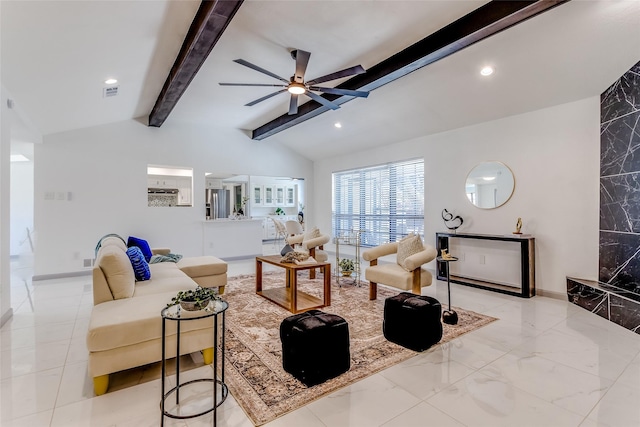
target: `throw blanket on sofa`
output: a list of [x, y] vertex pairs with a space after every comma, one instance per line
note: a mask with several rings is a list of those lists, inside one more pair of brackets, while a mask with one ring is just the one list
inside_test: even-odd
[[170, 253], [166, 255], [153, 255], [150, 260], [149, 263], [171, 262], [177, 263], [183, 256], [179, 254], [174, 254]]

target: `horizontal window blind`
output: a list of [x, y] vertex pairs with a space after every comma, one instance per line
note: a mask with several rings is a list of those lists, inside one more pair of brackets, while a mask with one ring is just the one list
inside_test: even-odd
[[410, 233], [424, 234], [424, 160], [419, 158], [410, 160], [346, 171], [333, 173], [332, 229], [335, 236], [360, 229], [362, 246], [376, 246], [383, 243], [396, 241]]

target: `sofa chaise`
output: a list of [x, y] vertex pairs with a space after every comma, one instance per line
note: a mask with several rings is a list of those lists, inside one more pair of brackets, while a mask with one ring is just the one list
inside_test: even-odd
[[[177, 262], [149, 263], [150, 279], [136, 282], [132, 265], [124, 241], [118, 237], [106, 237], [101, 242], [93, 272], [93, 294], [94, 302], [87, 335], [87, 347], [89, 352], [88, 369], [93, 380], [95, 395], [105, 394], [109, 385], [109, 374], [162, 360], [162, 322], [160, 314], [178, 291], [203, 287], [217, 287], [221, 295], [227, 282], [227, 263], [213, 256], [186, 257]], [[181, 355], [203, 350], [205, 364], [211, 364], [213, 357], [213, 328], [211, 319], [202, 319], [183, 323], [181, 329]], [[175, 344], [176, 334], [174, 322], [169, 322], [166, 334], [166, 349], [168, 358], [175, 357]], [[152, 252], [164, 254], [168, 253], [169, 249], [159, 249]]]

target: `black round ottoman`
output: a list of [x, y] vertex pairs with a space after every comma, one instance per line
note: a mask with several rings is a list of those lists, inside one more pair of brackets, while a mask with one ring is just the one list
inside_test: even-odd
[[425, 350], [441, 340], [443, 333], [443, 329], [441, 321], [441, 305], [439, 301], [431, 297], [412, 294], [404, 291], [398, 295], [385, 299], [384, 311], [383, 332], [386, 339], [409, 349], [420, 352]]
[[280, 326], [280, 336], [282, 344], [282, 350], [283, 368], [307, 386], [311, 386], [322, 383], [343, 373], [350, 369], [350, 349], [348, 325], [344, 319], [337, 315], [325, 313], [319, 310], [311, 310], [306, 312], [290, 316], [284, 319]]

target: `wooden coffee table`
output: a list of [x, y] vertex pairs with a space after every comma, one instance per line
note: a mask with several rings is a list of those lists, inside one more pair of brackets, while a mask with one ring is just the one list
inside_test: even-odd
[[[295, 314], [301, 312], [322, 307], [329, 306], [331, 302], [331, 274], [330, 272], [331, 264], [319, 262], [314, 264], [308, 264], [300, 265], [293, 263], [284, 263], [280, 262], [281, 256], [278, 255], [256, 257], [256, 293], [284, 308]], [[308, 270], [322, 267], [324, 276], [324, 301], [321, 299], [301, 291], [297, 290], [297, 272], [301, 270]], [[262, 284], [262, 271], [263, 263], [274, 265], [285, 269], [286, 273], [285, 287], [269, 289], [263, 289]]]

